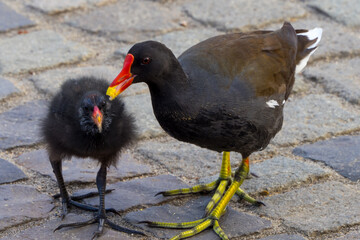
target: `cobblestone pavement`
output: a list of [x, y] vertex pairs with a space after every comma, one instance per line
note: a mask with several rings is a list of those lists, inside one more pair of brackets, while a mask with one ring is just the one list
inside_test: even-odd
[[[314, 239], [360, 239], [360, 16], [360, 0], [295, 0], [291, 1], [273, 0], [262, 1], [234, 0], [221, 1], [217, 0], [62, 0], [0, 0], [0, 239], [89, 239], [96, 225], [78, 229], [66, 229], [53, 233], [53, 229], [60, 223], [60, 202], [50, 197], [58, 191], [38, 129], [49, 100], [66, 78], [87, 75], [101, 76], [111, 81], [121, 69], [124, 56], [131, 45], [138, 41], [153, 39], [163, 42], [177, 55], [199, 41], [221, 33], [259, 29], [278, 29], [286, 19], [297, 28], [323, 27], [324, 31], [320, 46], [305, 71], [297, 77], [293, 93], [285, 109], [285, 122], [282, 130], [265, 150], [252, 156], [251, 171], [259, 176], [245, 181], [244, 187], [251, 195], [264, 202], [267, 206], [255, 207], [234, 198], [221, 221], [222, 227], [231, 239], [293, 240]], [[106, 196], [107, 207], [115, 207], [122, 217], [110, 215], [110, 219], [123, 226], [145, 231], [147, 237], [132, 236], [106, 229], [102, 239], [162, 239], [176, 234], [178, 230], [151, 229], [136, 222], [140, 220], [163, 220], [170, 221], [193, 220], [203, 215], [203, 208], [210, 195], [165, 198], [154, 194], [160, 191], [209, 181], [215, 178], [220, 166], [220, 154], [172, 139], [162, 130], [154, 117], [147, 87], [139, 84], [130, 87], [123, 95], [127, 108], [136, 118], [140, 136], [137, 144], [123, 153], [117, 168], [109, 171], [109, 187], [116, 190]], [[70, 191], [76, 194], [95, 188], [95, 177], [98, 166], [90, 160], [73, 159], [64, 163], [64, 175]], [[63, 222], [89, 219], [92, 215], [74, 208]], [[210, 229], [193, 239], [218, 239]], [[232, 153], [232, 166], [238, 166], [241, 155]], [[84, 201], [97, 205], [97, 197]]]

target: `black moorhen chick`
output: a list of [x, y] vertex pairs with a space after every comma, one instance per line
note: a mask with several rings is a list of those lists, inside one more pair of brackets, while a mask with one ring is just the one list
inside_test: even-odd
[[[50, 106], [47, 116], [44, 120], [42, 127], [42, 132], [46, 142], [50, 161], [59, 186], [62, 203], [62, 216], [64, 217], [67, 213], [68, 205], [73, 205], [80, 208], [91, 211], [97, 211], [95, 218], [85, 222], [66, 224], [60, 225], [56, 230], [66, 227], [79, 227], [98, 222], [98, 229], [94, 234], [94, 238], [102, 234], [104, 223], [116, 230], [128, 233], [142, 234], [142, 233], [121, 227], [113, 223], [106, 218], [104, 195], [106, 190], [106, 176], [108, 166], [116, 164], [120, 151], [127, 146], [133, 141], [135, 134], [134, 130], [133, 119], [125, 110], [124, 105], [120, 99], [119, 100], [110, 102], [105, 94], [108, 84], [105, 80], [88, 77], [83, 77], [78, 79], [71, 79], [67, 81], [62, 85], [61, 89], [53, 99]], [[70, 197], [65, 187], [62, 172], [62, 160], [72, 158], [70, 157], [75, 156], [83, 158], [90, 157], [98, 161], [101, 165], [96, 178], [96, 181], [100, 203], [98, 208], [90, 206], [74, 201], [76, 197]], [[93, 196], [94, 192], [81, 196], [77, 196], [76, 199], [80, 199]], [[110, 211], [116, 212], [113, 208]]]
[[[211, 226], [221, 239], [229, 239], [220, 227], [218, 221], [235, 192], [248, 201], [257, 205], [262, 204], [252, 198], [239, 188], [249, 172], [249, 156], [254, 152], [264, 149], [282, 127], [284, 105], [293, 87], [295, 74], [304, 68], [310, 56], [316, 49], [321, 37], [322, 29], [318, 28], [311, 30], [295, 30], [290, 23], [284, 23], [283, 27], [276, 31], [260, 31], [221, 35], [206, 40], [188, 49], [177, 59], [165, 45], [152, 41], [135, 44], [128, 52], [121, 72], [109, 87], [107, 93], [112, 100], [133, 82], [146, 82], [150, 90], [155, 116], [164, 130], [176, 139], [223, 153], [223, 159], [219, 179], [212, 183], [184, 189], [160, 192], [164, 195], [184, 194], [217, 189], [206, 209], [205, 218], [193, 222], [177, 223], [147, 222], [150, 226], [172, 228], [193, 228], [175, 236], [171, 239], [180, 239], [192, 236]], [[240, 166], [232, 179], [229, 151], [241, 152], [243, 158]]]

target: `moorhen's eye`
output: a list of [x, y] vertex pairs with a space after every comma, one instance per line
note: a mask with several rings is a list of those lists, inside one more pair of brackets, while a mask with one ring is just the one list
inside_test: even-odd
[[141, 64], [144, 65], [149, 64], [151, 62], [151, 58], [150, 57], [146, 57], [142, 59]]

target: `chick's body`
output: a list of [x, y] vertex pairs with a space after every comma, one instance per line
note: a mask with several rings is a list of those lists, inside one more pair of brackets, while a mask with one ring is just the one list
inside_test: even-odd
[[[43, 132], [48, 148], [51, 160], [55, 161], [67, 157], [75, 156], [80, 157], [90, 157], [106, 164], [115, 164], [117, 156], [124, 146], [128, 145], [134, 138], [133, 118], [125, 112], [124, 105], [121, 100], [109, 102], [105, 96], [108, 85], [106, 81], [93, 78], [87, 78], [73, 79], [64, 83], [60, 91], [52, 100], [48, 114], [43, 126]], [[103, 122], [102, 131], [98, 133], [95, 123], [92, 122], [90, 113], [93, 109], [91, 107], [96, 104], [103, 113]]]
[[[135, 139], [135, 133], [133, 123], [133, 119], [125, 110], [124, 105], [121, 100], [114, 101], [110, 102], [105, 94], [109, 84], [104, 80], [91, 77], [83, 77], [78, 79], [70, 79], [63, 84], [60, 90], [51, 102], [47, 116], [44, 120], [42, 127], [43, 136], [46, 142], [50, 161], [59, 186], [62, 203], [62, 216], [66, 216], [68, 206], [71, 205], [90, 211], [97, 211], [98, 213], [94, 219], [83, 224], [64, 224], [59, 226], [56, 230], [64, 227], [72, 226], [76, 227], [98, 222], [99, 226], [94, 236], [101, 235], [104, 223], [109, 225], [112, 229], [130, 233], [139, 233], [116, 225], [107, 220], [105, 211], [104, 196], [106, 188], [106, 179], [107, 169], [111, 164], [115, 165], [117, 161], [119, 153]], [[74, 201], [68, 194], [65, 186], [62, 174], [62, 160], [70, 158], [74, 156], [83, 158], [88, 157], [98, 161], [101, 165], [96, 180], [100, 201], [99, 208], [97, 208]], [[88, 197], [90, 195], [85, 195], [77, 199]], [[117, 212], [113, 209], [109, 210], [113, 212]]]

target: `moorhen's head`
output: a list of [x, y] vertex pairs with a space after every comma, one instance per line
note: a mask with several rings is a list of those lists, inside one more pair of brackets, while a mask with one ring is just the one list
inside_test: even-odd
[[119, 75], [115, 78], [108, 89], [106, 94], [110, 97], [110, 101], [116, 97], [134, 82], [134, 83], [139, 82], [152, 83], [155, 81], [160, 81], [171, 71], [174, 61], [177, 61], [171, 50], [167, 48], [164, 44], [154, 41], [147, 41], [145, 42], [137, 43], [130, 49], [124, 61], [123, 68]]
[[78, 106], [78, 114], [81, 130], [87, 134], [92, 135], [100, 134], [107, 131], [111, 122], [111, 118], [109, 112], [111, 104], [107, 99], [106, 96], [96, 91], [87, 92], [81, 99]]

